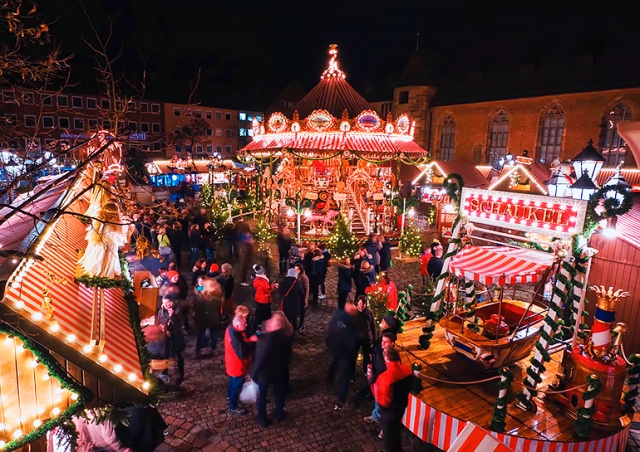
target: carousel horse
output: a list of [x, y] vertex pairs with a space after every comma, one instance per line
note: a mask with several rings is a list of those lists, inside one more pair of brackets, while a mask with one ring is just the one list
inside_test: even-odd
[[316, 224], [322, 223], [323, 230], [327, 225], [331, 227], [334, 225], [334, 218], [340, 213], [336, 210], [330, 210], [325, 214], [320, 214], [320, 215], [312, 213], [306, 217], [305, 215], [304, 223], [309, 223], [313, 225], [314, 229], [317, 229]]

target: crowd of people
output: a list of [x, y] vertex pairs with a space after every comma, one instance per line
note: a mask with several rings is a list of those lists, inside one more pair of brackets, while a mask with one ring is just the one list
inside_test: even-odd
[[[161, 300], [154, 326], [164, 345], [155, 349], [156, 356], [175, 359], [178, 372], [177, 386], [185, 380], [184, 366], [185, 334], [195, 337], [195, 359], [207, 357], [203, 352], [210, 346], [212, 353], [218, 346], [218, 335], [223, 334], [225, 368], [228, 377], [227, 394], [229, 413], [243, 416], [247, 411], [239, 402], [240, 394], [249, 378], [259, 386], [256, 423], [265, 427], [271, 422], [266, 413], [267, 390], [273, 388], [275, 402], [274, 419], [281, 420], [285, 415], [285, 399], [291, 391], [289, 372], [295, 337], [305, 331], [305, 313], [309, 306], [317, 306], [327, 299], [325, 279], [332, 258], [331, 251], [322, 244], [308, 243], [305, 248], [294, 241], [288, 228], [283, 228], [277, 236], [279, 274], [269, 278], [269, 265], [251, 265], [253, 251], [251, 230], [246, 222], [231, 223], [217, 241], [209, 232], [210, 226], [205, 208], [197, 212], [192, 209], [175, 212], [176, 218], [150, 223], [150, 215], [142, 215], [140, 234], [150, 234], [150, 241], [157, 245], [166, 267], [161, 267], [156, 281], [160, 288]], [[383, 237], [373, 233], [353, 257], [338, 261], [337, 308], [327, 326], [326, 343], [331, 359], [327, 377], [327, 384], [336, 384], [336, 401], [333, 408], [337, 411], [348, 407], [349, 387], [355, 379], [358, 355], [362, 353], [362, 373], [368, 383], [357, 392], [360, 399], [370, 397], [375, 400], [375, 409], [364, 421], [381, 424], [381, 435], [388, 450], [398, 450], [401, 417], [408, 395], [406, 379], [413, 375], [409, 366], [402, 365], [394, 348], [401, 322], [392, 316], [385, 316], [379, 325], [368, 305], [367, 288], [376, 284], [388, 293], [388, 308], [397, 309], [397, 290], [387, 273], [391, 263], [390, 245]], [[252, 286], [252, 294], [234, 300], [235, 275], [243, 286]], [[189, 287], [181, 257], [184, 251], [193, 265]], [[228, 318], [229, 323], [222, 334], [221, 327]]]

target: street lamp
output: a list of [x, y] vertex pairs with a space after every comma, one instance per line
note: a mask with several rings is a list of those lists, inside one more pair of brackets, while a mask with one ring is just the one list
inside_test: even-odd
[[559, 167], [547, 183], [548, 193], [549, 191], [549, 196], [562, 198], [566, 196], [568, 191], [570, 187], [570, 183], [568, 178], [564, 174]]
[[584, 173], [595, 183], [598, 175], [606, 159], [597, 151], [593, 145], [593, 141], [590, 139], [586, 147], [571, 161], [575, 170], [578, 181]]
[[588, 172], [583, 172], [581, 177], [571, 186], [571, 192], [573, 199], [580, 200], [589, 200], [592, 195], [594, 194], [597, 189], [597, 187], [588, 175]]
[[603, 187], [610, 190], [605, 191], [605, 197], [609, 199], [616, 199], [620, 206], [625, 199], [625, 193], [629, 191], [631, 188], [630, 184], [625, 180], [621, 173], [621, 167], [623, 163], [622, 161], [616, 168], [614, 175], [603, 185]]

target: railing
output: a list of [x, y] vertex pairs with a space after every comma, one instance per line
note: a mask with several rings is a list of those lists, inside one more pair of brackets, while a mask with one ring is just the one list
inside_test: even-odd
[[365, 203], [361, 192], [359, 187], [355, 183], [349, 191], [349, 196], [351, 196], [355, 208], [355, 212], [358, 216], [365, 229], [365, 233], [368, 235], [370, 232], [370, 221], [368, 212], [368, 208]]

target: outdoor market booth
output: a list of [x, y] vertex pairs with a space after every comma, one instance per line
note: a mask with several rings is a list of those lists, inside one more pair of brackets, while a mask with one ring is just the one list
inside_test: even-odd
[[153, 186], [158, 187], [176, 187], [183, 183], [192, 184], [197, 187], [210, 183], [216, 185], [231, 184], [239, 189], [247, 189], [251, 186], [255, 175], [254, 168], [250, 166], [231, 159], [219, 159], [212, 157], [208, 159], [203, 158], [197, 159], [186, 159], [175, 157], [170, 160], [155, 160], [146, 164], [146, 168]]
[[[578, 176], [572, 187], [574, 198], [564, 197], [557, 179], [535, 188], [540, 194], [467, 188], [456, 190], [452, 198], [458, 213], [445, 257], [444, 272], [438, 280], [436, 290], [426, 311], [427, 319], [407, 322], [397, 340], [403, 349], [403, 361], [411, 363], [420, 374], [425, 389], [410, 398], [403, 422], [416, 436], [445, 450], [466, 442], [471, 430], [510, 450], [536, 450], [561, 451], [574, 450], [621, 451], [625, 449], [635, 402], [637, 377], [640, 372], [635, 356], [625, 357], [621, 344], [627, 329], [624, 323], [614, 323], [619, 302], [630, 295], [622, 289], [591, 288], [599, 295], [594, 322], [584, 320], [584, 303], [592, 257], [598, 252], [588, 246], [588, 239], [600, 220], [613, 217], [616, 210], [603, 212], [604, 199], [614, 199], [614, 195], [630, 196], [626, 191], [604, 187], [585, 192]], [[462, 179], [452, 174], [448, 182], [461, 187]], [[621, 199], [616, 212], [625, 213]], [[591, 171], [587, 175], [595, 178], [597, 172]]]
[[396, 191], [397, 175], [391, 162], [401, 162], [411, 165], [427, 162], [427, 152], [413, 141], [414, 123], [407, 115], [380, 117], [369, 103], [346, 82], [345, 75], [338, 67], [336, 45], [331, 45], [329, 66], [323, 73], [319, 84], [298, 103], [292, 116], [288, 117], [279, 112], [273, 113], [263, 124], [254, 119], [252, 141], [240, 151], [255, 159], [259, 167], [260, 189], [268, 201], [272, 224], [289, 224], [302, 238], [313, 239], [329, 235], [339, 211], [350, 218], [353, 231], [361, 235], [377, 232], [384, 233], [395, 231]]
[[34, 441], [40, 445], [33, 450], [42, 450], [42, 436], [87, 407], [105, 407], [117, 402], [146, 404], [151, 384], [146, 379], [143, 339], [137, 319], [137, 305], [131, 293], [131, 284], [126, 263], [118, 253], [118, 248], [127, 238], [126, 223], [120, 201], [125, 199], [112, 179], [122, 173], [118, 141], [105, 138], [106, 134], [97, 134], [87, 145], [88, 158], [74, 170], [39, 185], [32, 191], [17, 198], [11, 206], [0, 209], [0, 224], [2, 297], [0, 301], [0, 352], [3, 358], [0, 368], [0, 443], [4, 450], [14, 450]]

